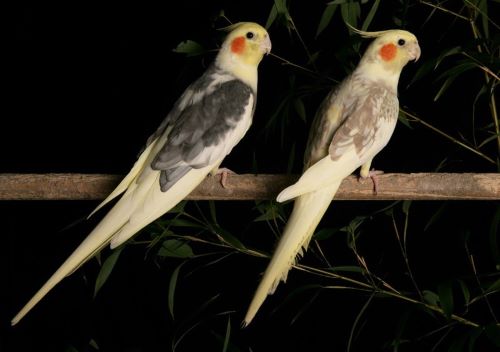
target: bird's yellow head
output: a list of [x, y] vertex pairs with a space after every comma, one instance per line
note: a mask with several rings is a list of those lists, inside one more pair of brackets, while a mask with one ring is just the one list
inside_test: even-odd
[[366, 51], [363, 60], [364, 60], [381, 64], [386, 69], [400, 72], [405, 65], [410, 61], [419, 59], [421, 52], [416, 36], [408, 31], [400, 30], [390, 30], [375, 32], [368, 32], [356, 30], [355, 31], [364, 37], [371, 38], [375, 38]]
[[264, 54], [268, 54], [271, 50], [271, 43], [270, 38], [266, 30], [258, 24], [250, 22], [241, 22], [227, 27], [226, 30], [230, 31], [225, 40], [219, 53], [218, 60], [223, 61], [230, 65], [233, 62], [240, 62], [246, 65], [250, 65], [257, 66], [262, 59]]

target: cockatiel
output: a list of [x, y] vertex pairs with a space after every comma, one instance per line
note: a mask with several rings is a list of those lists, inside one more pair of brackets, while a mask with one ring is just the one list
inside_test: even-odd
[[110, 201], [124, 192], [123, 196], [72, 254], [11, 321], [12, 325], [17, 323], [58, 283], [109, 243], [114, 248], [125, 242], [144, 227], [171, 209], [190, 193], [210, 173], [215, 173], [224, 158], [241, 139], [250, 127], [256, 104], [258, 66], [264, 55], [269, 53], [271, 49], [270, 37], [265, 29], [256, 23], [244, 22], [227, 27], [230, 31], [222, 45], [213, 63], [200, 78], [189, 86], [175, 104], [156, 132], [148, 139], [146, 147], [129, 173], [116, 188], [97, 208], [94, 212]]
[[276, 198], [279, 203], [295, 198], [294, 207], [274, 254], [257, 289], [242, 325], [247, 326], [252, 320], [268, 294], [272, 294], [281, 280], [286, 281], [288, 272], [298, 256], [303, 254], [317, 226], [332, 200], [343, 179], [361, 167], [360, 173], [362, 177], [371, 177], [370, 166], [372, 160], [388, 142], [394, 130], [398, 118], [399, 106], [397, 95], [397, 87], [400, 74], [404, 66], [411, 60], [419, 60], [420, 50], [417, 39], [413, 34], [402, 30], [390, 30], [375, 32], [354, 31], [367, 38], [375, 38], [366, 51], [356, 69], [328, 95], [320, 107], [313, 122], [305, 154], [303, 174], [297, 182], [283, 190]]

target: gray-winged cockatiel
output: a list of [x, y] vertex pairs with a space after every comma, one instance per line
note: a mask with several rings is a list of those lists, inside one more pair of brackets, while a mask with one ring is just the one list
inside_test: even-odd
[[320, 107], [312, 125], [305, 154], [303, 174], [297, 182], [282, 191], [277, 198], [278, 203], [295, 198], [294, 208], [271, 260], [258, 287], [242, 324], [247, 326], [252, 320], [268, 294], [272, 294], [281, 280], [285, 281], [289, 270], [297, 258], [305, 250], [319, 222], [327, 209], [343, 179], [361, 167], [360, 173], [362, 177], [371, 177], [370, 166], [372, 160], [387, 144], [394, 130], [398, 118], [399, 106], [397, 95], [397, 87], [400, 74], [404, 66], [411, 60], [417, 60], [421, 54], [416, 36], [406, 31], [400, 30], [391, 30], [376, 32], [355, 31], [363, 36], [374, 39], [367, 49], [356, 69], [328, 95]]
[[11, 321], [12, 325], [17, 323], [58, 283], [108, 244], [113, 248], [118, 246], [130, 238], [145, 226], [170, 210], [184, 198], [210, 173], [215, 173], [224, 158], [241, 139], [250, 127], [255, 109], [257, 89], [258, 66], [264, 55], [271, 51], [271, 42], [267, 31], [258, 24], [247, 22], [229, 26], [230, 31], [222, 45], [213, 63], [200, 78], [190, 85], [178, 100], [158, 129], [148, 140], [146, 147], [129, 173], [96, 210], [116, 197], [124, 193], [113, 208], [52, 276]]

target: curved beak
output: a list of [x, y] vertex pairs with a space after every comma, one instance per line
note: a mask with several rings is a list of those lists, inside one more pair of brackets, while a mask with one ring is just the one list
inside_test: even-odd
[[260, 46], [261, 51], [267, 55], [268, 54], [271, 52], [272, 45], [269, 35], [266, 33], [262, 41], [261, 42], [259, 48]]
[[421, 50], [418, 44], [419, 43], [415, 41], [408, 50], [409, 56], [410, 56], [410, 60], [414, 60], [415, 62], [419, 59], [421, 54]]

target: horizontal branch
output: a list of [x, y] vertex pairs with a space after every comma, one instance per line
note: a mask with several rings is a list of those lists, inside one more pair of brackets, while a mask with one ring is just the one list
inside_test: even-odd
[[[500, 199], [500, 174], [496, 173], [481, 174], [467, 173], [456, 174], [448, 173], [420, 173], [416, 174], [386, 174], [378, 176], [378, 193], [373, 195], [373, 186], [371, 181], [367, 180], [359, 182], [357, 176], [349, 176], [343, 182], [334, 199], [343, 200], [495, 200]], [[121, 180], [122, 176], [101, 174], [0, 174], [0, 200], [95, 200], [105, 198]], [[288, 175], [245, 175], [229, 175], [225, 189], [221, 186], [218, 177], [208, 177], [186, 198], [193, 200], [255, 200], [274, 199], [280, 191], [297, 180], [298, 176]]]

